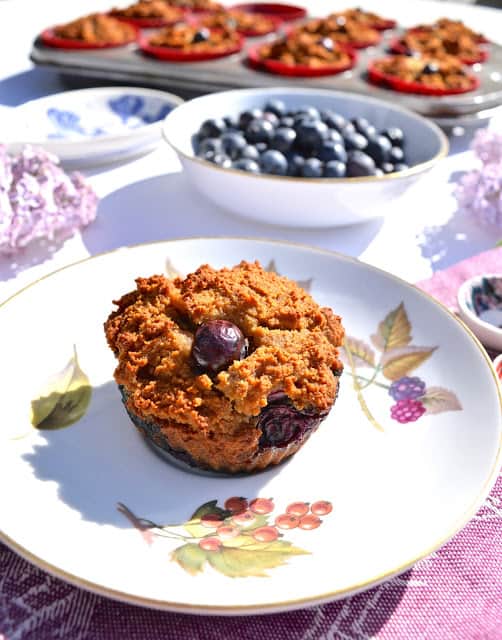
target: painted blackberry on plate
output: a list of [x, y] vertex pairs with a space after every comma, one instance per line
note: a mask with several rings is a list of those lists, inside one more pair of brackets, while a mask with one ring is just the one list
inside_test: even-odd
[[437, 349], [437, 346], [416, 346], [412, 344], [412, 327], [403, 302], [391, 310], [379, 324], [375, 333], [370, 338], [369, 342], [347, 335], [340, 357], [350, 366], [345, 371], [352, 376], [354, 387], [361, 407], [372, 424], [378, 429], [383, 431], [383, 426], [375, 419], [363, 393], [370, 387], [378, 387], [389, 395], [389, 415], [391, 419], [402, 424], [414, 422], [423, 416], [445, 412], [462, 410], [461, 404], [454, 392], [441, 386], [429, 385], [421, 377], [408, 375], [429, 359]]

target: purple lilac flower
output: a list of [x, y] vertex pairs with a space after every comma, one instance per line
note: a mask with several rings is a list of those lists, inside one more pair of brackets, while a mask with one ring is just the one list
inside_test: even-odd
[[71, 236], [77, 229], [85, 226], [95, 219], [98, 199], [95, 193], [79, 173], [66, 174], [59, 164], [58, 158], [42, 149], [25, 146], [20, 154], [12, 156], [7, 153], [5, 146], [0, 145], [0, 254], [12, 255], [37, 238], [62, 239]]
[[485, 128], [477, 131], [471, 146], [473, 150], [484, 165], [495, 164], [502, 162], [502, 134]]

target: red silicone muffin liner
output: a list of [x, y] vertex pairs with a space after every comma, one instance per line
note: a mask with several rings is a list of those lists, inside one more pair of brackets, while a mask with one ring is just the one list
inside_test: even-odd
[[[238, 33], [245, 37], [258, 37], [268, 35], [277, 31], [283, 22], [281, 19], [274, 16], [269, 16], [265, 14], [260, 14], [272, 22], [272, 27], [267, 31], [263, 32], [259, 32], [251, 30], [236, 29]], [[211, 13], [206, 13], [202, 15], [200, 14], [194, 16], [195, 22], [201, 24], [203, 19], [205, 15], [211, 15]], [[229, 8], [230, 11], [233, 8]]]
[[111, 14], [107, 14], [116, 19], [141, 29], [157, 28], [170, 26], [180, 21], [185, 19], [186, 12], [182, 11], [179, 18], [171, 20], [167, 20], [159, 17], [153, 18], [136, 18], [119, 16]]
[[346, 64], [332, 65], [327, 65], [320, 67], [311, 67], [307, 65], [289, 65], [277, 60], [263, 59], [259, 56], [259, 50], [262, 45], [248, 49], [247, 53], [250, 66], [258, 70], [265, 70], [278, 75], [294, 77], [317, 77], [337, 74], [350, 69], [354, 67], [357, 61], [357, 53], [349, 48], [346, 51], [350, 58], [350, 62]]
[[239, 3], [228, 8], [233, 9], [237, 9], [252, 13], [259, 13], [267, 16], [268, 17], [275, 17], [283, 21], [293, 21], [305, 18], [307, 15], [307, 11], [302, 7], [287, 4], [277, 3]]
[[114, 48], [128, 45], [137, 41], [139, 32], [136, 26], [135, 28], [135, 37], [121, 43], [90, 43], [73, 39], [61, 38], [55, 35], [54, 28], [50, 28], [43, 31], [40, 35], [40, 39], [45, 46], [56, 48], [78, 50], [104, 49], [109, 48]]
[[398, 23], [394, 20], [390, 19], [384, 19], [377, 23], [373, 24], [371, 24], [367, 25], [378, 31], [383, 31], [396, 28], [397, 24]]
[[[460, 62], [467, 65], [471, 65], [484, 62], [488, 59], [489, 55], [488, 51], [484, 50], [480, 50], [480, 55], [476, 58], [469, 58], [456, 56], [452, 56], [458, 58]], [[389, 50], [394, 53], [407, 55], [408, 49], [405, 44], [401, 42], [398, 37], [390, 42], [389, 46]], [[418, 34], [418, 29], [414, 31]]]
[[443, 96], [461, 94], [477, 89], [480, 83], [479, 78], [473, 75], [469, 76], [472, 85], [466, 89], [441, 89], [425, 86], [418, 82], [409, 82], [395, 76], [383, 72], [375, 68], [375, 63], [379, 61], [372, 61], [368, 67], [368, 78], [371, 83], [400, 92], [432, 96]]
[[187, 52], [174, 48], [150, 45], [147, 38], [140, 36], [139, 41], [140, 50], [144, 53], [160, 60], [174, 62], [189, 62], [206, 61], [228, 56], [241, 51], [244, 43], [244, 38], [238, 34], [239, 39], [236, 45], [223, 49], [216, 49], [213, 51], [197, 51]]
[[[362, 41], [342, 42], [335, 39], [337, 38], [332, 38], [333, 42], [337, 44], [345, 49], [363, 49], [371, 46], [375, 46], [379, 44], [381, 40], [381, 36], [378, 32], [378, 38], [373, 41]], [[298, 29], [300, 29], [303, 27], [295, 27], [288, 26], [284, 30], [286, 36], [287, 36], [293, 33]]]

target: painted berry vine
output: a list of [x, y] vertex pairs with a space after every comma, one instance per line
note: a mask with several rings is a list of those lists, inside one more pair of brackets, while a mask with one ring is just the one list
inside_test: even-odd
[[309, 531], [319, 527], [332, 510], [332, 504], [322, 499], [311, 504], [306, 502], [294, 502], [288, 505], [284, 511], [274, 516], [275, 504], [272, 499], [260, 497], [252, 499], [234, 496], [227, 499], [222, 508], [215, 499], [205, 503], [196, 509], [189, 520], [183, 523], [162, 525], [136, 515], [122, 503], [118, 503], [118, 509], [141, 534], [146, 543], [152, 545], [156, 539], [165, 538], [182, 543], [171, 552], [170, 557], [192, 576], [200, 573], [208, 566], [229, 577], [268, 576], [267, 571], [284, 564], [293, 556], [310, 554], [309, 552], [296, 546], [284, 538], [284, 532], [294, 529]]
[[348, 367], [348, 373], [352, 376], [355, 391], [362, 409], [372, 424], [383, 432], [383, 428], [373, 415], [364, 396], [364, 391], [373, 386], [384, 389], [390, 397], [391, 403], [389, 410], [390, 418], [402, 424], [413, 422], [425, 415], [432, 415], [447, 411], [457, 411], [463, 409], [454, 391], [438, 386], [429, 386], [421, 377], [409, 375], [430, 358], [436, 350], [436, 346], [417, 346], [412, 344], [411, 324], [403, 302], [391, 310], [379, 324], [375, 333], [371, 335], [369, 342], [347, 335], [341, 355]]

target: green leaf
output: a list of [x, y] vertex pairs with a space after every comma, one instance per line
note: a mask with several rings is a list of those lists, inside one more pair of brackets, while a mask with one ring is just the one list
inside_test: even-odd
[[381, 351], [384, 352], [390, 349], [407, 346], [411, 341], [411, 325], [402, 301], [397, 308], [388, 313], [384, 320], [379, 324], [377, 334], [371, 336], [371, 340], [374, 346]]
[[79, 365], [76, 349], [74, 345], [74, 354], [64, 369], [50, 380], [37, 398], [32, 401], [31, 406], [32, 410], [31, 421], [34, 427], [41, 430], [52, 430], [66, 427], [76, 422], [84, 416], [88, 408], [92, 393], [92, 388], [88, 378]]
[[354, 367], [375, 367], [375, 354], [372, 348], [362, 340], [359, 340], [350, 336], [346, 336], [344, 342], [342, 349], [340, 353], [342, 360], [346, 362], [348, 360], [346, 351], [350, 350], [353, 359]]
[[426, 408], [426, 414], [435, 414], [447, 411], [457, 411], [462, 410], [462, 406], [457, 397], [456, 394], [449, 390], [441, 387], [431, 387], [425, 390], [425, 394], [419, 398]]
[[400, 349], [396, 348], [384, 354], [382, 358], [383, 374], [387, 379], [394, 381], [402, 377], [407, 375], [417, 368], [430, 357], [437, 347], [416, 347], [410, 346]]
[[308, 552], [294, 546], [288, 541], [275, 541], [270, 543], [263, 543], [257, 542], [250, 547], [242, 548], [234, 548], [222, 547], [218, 552], [207, 553], [207, 560], [215, 570], [229, 577], [247, 577], [251, 576], [260, 577], [267, 576], [267, 570], [284, 565], [289, 557], [299, 555], [307, 555]]
[[192, 575], [195, 575], [201, 572], [207, 559], [208, 553], [215, 553], [213, 552], [207, 552], [200, 548], [199, 544], [191, 543], [187, 543], [175, 549], [170, 555], [171, 559], [177, 562], [185, 570]]

